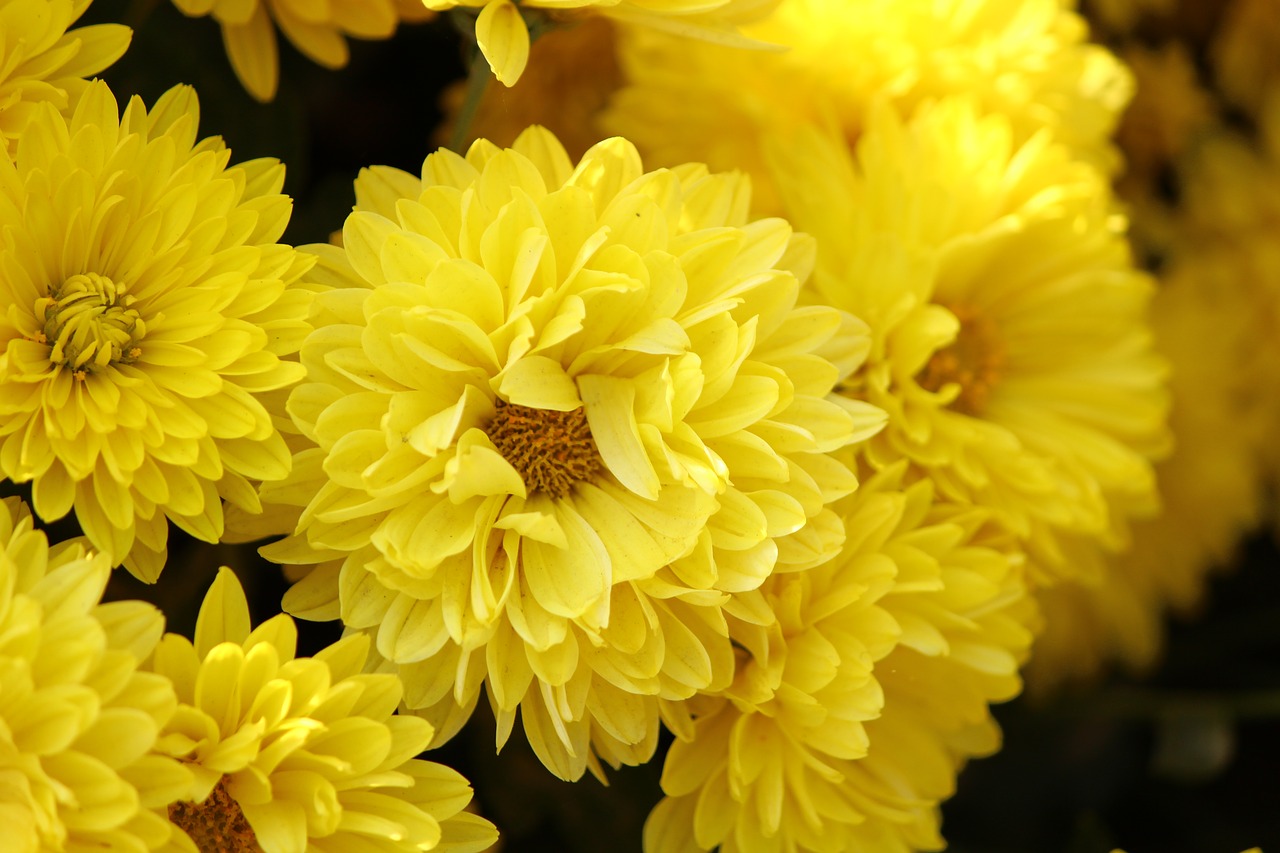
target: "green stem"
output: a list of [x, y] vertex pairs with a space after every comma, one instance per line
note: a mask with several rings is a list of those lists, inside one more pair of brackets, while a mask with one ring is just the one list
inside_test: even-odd
[[468, 75], [465, 98], [456, 119], [449, 141], [448, 147], [458, 153], [465, 153], [465, 147], [475, 115], [492, 76], [486, 59], [481, 51], [477, 48], [474, 53]]

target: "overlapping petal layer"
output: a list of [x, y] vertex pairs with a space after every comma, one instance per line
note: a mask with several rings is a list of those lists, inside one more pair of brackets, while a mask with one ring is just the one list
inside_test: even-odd
[[152, 653], [163, 629], [163, 617], [153, 606], [137, 602], [99, 603], [112, 568], [105, 556], [87, 553], [82, 540], [50, 548], [43, 533], [33, 530], [31, 512], [14, 497], [0, 504], [0, 714], [0, 816], [5, 850], [19, 852], [98, 849], [157, 850], [170, 840], [169, 826], [152, 811], [179, 795], [191, 783], [190, 775], [173, 760], [151, 753], [160, 732], [176, 711], [174, 688], [159, 676], [139, 671], [139, 663]]
[[748, 189], [743, 179], [695, 166], [645, 173], [633, 147], [617, 138], [593, 147], [575, 167], [551, 134], [532, 128], [508, 151], [477, 142], [465, 159], [445, 150], [427, 158], [420, 178], [382, 167], [365, 171], [357, 183], [357, 208], [344, 229], [344, 248], [315, 247], [337, 288], [318, 297], [317, 328], [302, 351], [309, 379], [290, 396], [289, 412], [316, 447], [298, 453], [290, 481], [263, 494], [267, 502], [306, 504], [293, 537], [264, 551], [277, 561], [321, 564], [286, 596], [286, 608], [309, 618], [341, 618], [351, 628], [376, 634], [377, 652], [406, 679], [406, 705], [428, 715], [446, 738], [467, 718], [486, 682], [504, 741], [520, 708], [526, 732], [544, 762], [562, 777], [577, 778], [598, 753], [612, 763], [645, 761], [656, 743], [659, 698], [677, 699], [731, 680], [734, 665], [723, 613], [763, 623], [773, 619], [757, 589], [772, 572], [808, 569], [838, 552], [844, 529], [828, 505], [854, 488], [853, 474], [827, 454], [876, 431], [884, 414], [864, 403], [823, 399], [862, 359], [868, 342], [864, 325], [836, 309], [795, 306], [812, 248], [779, 219], [747, 223]]
[[157, 751], [180, 759], [194, 780], [180, 796], [169, 799], [168, 818], [178, 828], [176, 849], [202, 853], [212, 850], [310, 851], [372, 849], [391, 851], [448, 850], [463, 853], [487, 849], [497, 837], [490, 823], [464, 810], [472, 796], [466, 780], [450, 768], [415, 758], [431, 740], [430, 724], [411, 716], [394, 716], [402, 688], [395, 676], [363, 673], [369, 641], [364, 635], [349, 636], [310, 658], [296, 658], [296, 629], [290, 616], [281, 614], [251, 630], [247, 601], [232, 571], [222, 569], [201, 606], [194, 642], [173, 634], [165, 635], [155, 653], [152, 668], [176, 685], [179, 709], [162, 732]]
[[305, 319], [311, 293], [296, 284], [313, 260], [277, 243], [288, 221], [292, 202], [280, 193], [284, 167], [272, 159], [227, 166], [230, 153], [217, 137], [196, 142], [198, 108], [193, 90], [178, 86], [161, 97], [150, 111], [135, 97], [122, 114], [106, 84], [94, 82], [69, 120], [45, 104], [31, 121], [12, 158], [0, 155], [0, 219], [4, 224], [0, 269], [0, 295], [6, 308], [0, 319], [0, 472], [12, 481], [33, 483], [33, 508], [47, 522], [74, 511], [93, 546], [147, 581], [155, 581], [164, 563], [169, 519], [199, 539], [217, 541], [223, 529], [222, 499], [253, 513], [259, 506], [251, 481], [284, 477], [290, 457], [258, 395], [297, 381], [303, 368], [280, 357], [297, 350], [309, 327]]

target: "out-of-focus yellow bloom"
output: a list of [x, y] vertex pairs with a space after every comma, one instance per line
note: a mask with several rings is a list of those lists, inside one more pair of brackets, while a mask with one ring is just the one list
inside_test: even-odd
[[0, 502], [0, 820], [6, 853], [101, 849], [142, 851], [161, 848], [170, 838], [169, 826], [153, 812], [180, 794], [191, 782], [190, 774], [172, 760], [151, 753], [163, 725], [168, 723], [177, 706], [173, 686], [157, 675], [138, 671], [139, 663], [150, 655], [163, 630], [163, 617], [153, 606], [137, 602], [99, 603], [112, 568], [105, 555], [87, 553], [82, 540], [50, 548], [43, 533], [33, 530], [31, 514], [16, 497]]
[[1032, 612], [1017, 556], [987, 530], [983, 510], [935, 503], [932, 485], [924, 480], [902, 489], [903, 463], [874, 477], [841, 504], [850, 538], [838, 559], [803, 573], [771, 577], [764, 590], [778, 621], [766, 627], [731, 623], [740, 661], [734, 683], [721, 698], [698, 697], [685, 708], [691, 719], [680, 725], [661, 778], [667, 796], [646, 825], [645, 846], [649, 851], [721, 849], [727, 853], [779, 850], [842, 851], [846, 850], [909, 851], [941, 848], [936, 805], [953, 792], [957, 766], [970, 756], [995, 750], [1000, 736], [988, 713], [988, 701], [1011, 698], [1021, 688], [1017, 669], [1030, 643]]
[[[1089, 0], [1088, 7], [1091, 19], [1111, 33], [1123, 34], [1133, 30], [1144, 17], [1164, 16], [1173, 13], [1177, 7], [1178, 0]], [[1077, 6], [1076, 0], [1063, 0], [1064, 5]]]
[[1127, 518], [1153, 511], [1155, 497], [1151, 459], [1167, 450], [1165, 365], [1153, 350], [1147, 311], [1153, 283], [1134, 269], [1104, 176], [1043, 134], [1021, 145], [1003, 116], [981, 116], [969, 99], [951, 98], [924, 108], [908, 123], [884, 105], [874, 113], [852, 156], [843, 139], [808, 130], [773, 142], [773, 161], [788, 217], [819, 240], [819, 256], [813, 280], [818, 298], [863, 317], [873, 330], [873, 348], [863, 368], [841, 386], [843, 393], [887, 410], [889, 427], [865, 445], [865, 457], [878, 468], [905, 458], [935, 482], [943, 499], [984, 506], [1023, 540], [1044, 582], [1051, 577], [1077, 577], [1090, 571], [1065, 550], [1064, 532], [1119, 545]]
[[86, 88], [85, 79], [103, 71], [123, 55], [131, 39], [130, 28], [116, 24], [100, 24], [67, 31], [89, 7], [91, 0], [0, 0], [0, 93], [0, 138], [12, 156], [22, 132], [44, 102], [68, 114]]
[[677, 35], [735, 47], [762, 46], [737, 34], [742, 22], [761, 17], [780, 0], [515, 0], [421, 0], [428, 9], [443, 11], [458, 8], [480, 9], [474, 24], [476, 43], [495, 76], [505, 86], [513, 86], [522, 76], [530, 58], [530, 26], [524, 15], [550, 16], [554, 19], [578, 17], [578, 13], [597, 14]]
[[836, 554], [844, 532], [829, 504], [855, 487], [852, 472], [827, 454], [879, 429], [884, 414], [866, 404], [825, 399], [838, 381], [858, 366], [868, 344], [865, 325], [835, 308], [796, 306], [813, 247], [780, 219], [748, 222], [749, 186], [740, 175], [711, 175], [700, 165], [646, 173], [632, 145], [618, 138], [594, 146], [575, 167], [551, 133], [534, 127], [505, 151], [481, 140], [463, 157], [443, 149], [427, 158], [420, 177], [387, 168], [366, 169], [357, 182], [357, 210], [347, 219], [342, 247], [313, 247], [339, 287], [317, 297], [316, 331], [302, 350], [309, 379], [290, 395], [289, 412], [315, 447], [299, 453], [291, 480], [262, 494], [265, 502], [306, 503], [294, 536], [263, 551], [282, 563], [322, 563], [286, 595], [285, 608], [307, 618], [342, 618], [350, 629], [376, 634], [377, 651], [405, 678], [407, 707], [424, 712], [447, 738], [466, 720], [486, 683], [504, 742], [520, 709], [526, 733], [543, 762], [565, 779], [599, 768], [592, 750], [611, 764], [646, 761], [656, 745], [659, 699], [680, 699], [730, 681], [734, 664], [723, 612], [764, 623], [772, 617], [757, 588], [774, 571], [800, 571]]
[[1256, 116], [1261, 110], [1268, 91], [1280, 84], [1280, 56], [1274, 47], [1280, 40], [1280, 5], [1270, 0], [1234, 0], [1226, 5], [1226, 10], [1211, 47], [1210, 56], [1215, 75], [1215, 81], [1228, 101]]
[[1156, 467], [1162, 505], [1160, 516], [1134, 524], [1131, 544], [1094, 583], [1065, 585], [1044, 591], [1045, 628], [1028, 669], [1028, 681], [1040, 691], [1065, 680], [1091, 677], [1113, 659], [1137, 670], [1153, 664], [1162, 648], [1165, 615], [1170, 611], [1187, 614], [1200, 605], [1209, 572], [1229, 564], [1241, 537], [1260, 521], [1262, 473], [1257, 461], [1248, 375], [1239, 368], [1257, 344], [1252, 327], [1257, 306], [1235, 279], [1242, 274], [1234, 251], [1198, 246], [1176, 261], [1155, 295], [1153, 317], [1158, 349], [1171, 362], [1173, 402], [1170, 424], [1175, 440], [1175, 453]]
[[0, 473], [16, 482], [32, 482], [34, 511], [49, 522], [73, 510], [93, 546], [146, 581], [154, 581], [164, 565], [169, 519], [199, 539], [215, 543], [223, 532], [223, 499], [252, 512], [259, 508], [251, 480], [280, 479], [289, 469], [289, 453], [257, 395], [295, 382], [304, 369], [279, 357], [296, 351], [305, 335], [310, 294], [293, 285], [313, 260], [277, 243], [290, 216], [291, 200], [280, 193], [284, 166], [268, 159], [227, 166], [230, 153], [217, 137], [197, 142], [198, 104], [190, 87], [174, 87], [149, 110], [135, 97], [122, 114], [106, 83], [93, 83], [69, 119], [43, 104], [21, 137], [14, 159], [0, 151], [0, 221], [4, 224], [0, 262], [0, 293], [6, 308], [0, 329]]
[[296, 658], [296, 629], [291, 617], [281, 614], [251, 630], [247, 601], [235, 575], [221, 569], [201, 606], [194, 643], [173, 633], [164, 636], [155, 652], [152, 668], [176, 685], [179, 708], [161, 735], [157, 750], [181, 760], [194, 776], [194, 784], [168, 804], [169, 821], [183, 830], [175, 847], [192, 853], [214, 851], [303, 851], [375, 849], [386, 851], [479, 851], [490, 847], [497, 835], [490, 823], [463, 810], [472, 797], [467, 781], [450, 768], [415, 758], [431, 741], [431, 725], [415, 717], [394, 715], [402, 690], [395, 676], [363, 673], [369, 638], [359, 635], [344, 638], [311, 658]]
[[176, 7], [188, 17], [212, 16], [220, 26], [226, 51], [237, 77], [255, 99], [265, 102], [274, 99], [278, 87], [279, 63], [275, 26], [279, 28], [295, 47], [313, 61], [328, 68], [341, 68], [347, 64], [349, 55], [346, 37], [365, 39], [386, 39], [393, 34], [399, 21], [422, 21], [431, 14], [420, 0], [173, 0]]
[[744, 169], [755, 180], [757, 210], [774, 214], [778, 209], [772, 178], [765, 165], [759, 138], [768, 130], [831, 120], [849, 143], [863, 133], [871, 102], [885, 99], [905, 118], [930, 99], [956, 94], [970, 95], [982, 111], [1005, 116], [1019, 143], [1047, 129], [1077, 155], [1111, 166], [1115, 158], [1108, 139], [1133, 87], [1128, 72], [1107, 49], [1088, 43], [1085, 22], [1054, 0], [790, 0], [763, 22], [744, 28], [748, 35], [789, 48], [776, 54], [731, 51], [712, 44], [686, 43], [654, 33], [628, 29], [620, 54], [629, 83], [613, 99], [603, 119], [606, 130], [632, 138], [647, 158], [659, 163], [706, 162], [714, 169]]

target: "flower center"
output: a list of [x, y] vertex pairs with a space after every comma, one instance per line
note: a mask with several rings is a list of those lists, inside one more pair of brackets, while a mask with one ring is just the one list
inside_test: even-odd
[[95, 273], [72, 275], [48, 296], [37, 299], [35, 305], [36, 318], [42, 325], [42, 333], [37, 339], [51, 345], [50, 362], [72, 368], [80, 375], [120, 362], [131, 363], [141, 354], [137, 344], [145, 332], [145, 324], [137, 311], [130, 307], [136, 300], [126, 292], [126, 287]]
[[173, 803], [168, 808], [168, 815], [171, 822], [184, 830], [201, 853], [263, 853], [255, 834], [237, 802], [228, 793], [226, 787], [226, 776], [223, 776], [206, 799], [199, 803], [189, 801]]
[[949, 307], [960, 323], [960, 329], [954, 342], [949, 346], [936, 352], [918, 376], [918, 385], [936, 393], [952, 382], [960, 386], [959, 396], [949, 405], [958, 411], [975, 417], [984, 410], [1001, 375], [1005, 361], [1005, 350], [994, 323], [974, 310]]
[[547, 410], [510, 404], [498, 399], [494, 417], [485, 431], [496, 448], [521, 476], [528, 492], [542, 491], [556, 498], [564, 497], [575, 482], [589, 479], [601, 469], [602, 463], [588, 425], [584, 409], [580, 408], [570, 411]]

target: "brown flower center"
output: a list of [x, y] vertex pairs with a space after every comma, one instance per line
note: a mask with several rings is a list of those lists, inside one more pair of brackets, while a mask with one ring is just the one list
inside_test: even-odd
[[601, 468], [602, 464], [583, 408], [567, 411], [547, 410], [510, 404], [498, 399], [495, 415], [485, 431], [495, 447], [520, 475], [529, 493], [541, 491], [555, 498], [565, 497], [574, 483], [593, 477]]
[[239, 804], [227, 793], [225, 775], [205, 800], [199, 803], [189, 801], [173, 803], [168, 808], [168, 815], [171, 822], [184, 830], [201, 853], [263, 853], [255, 834], [244, 815]]
[[43, 329], [36, 339], [51, 346], [50, 361], [71, 368], [81, 375], [117, 362], [130, 363], [141, 354], [137, 344], [145, 332], [145, 323], [132, 305], [136, 300], [126, 292], [126, 287], [96, 273], [74, 274], [48, 295], [37, 299], [34, 307], [37, 320]]
[[995, 325], [990, 319], [971, 309], [948, 306], [961, 324], [955, 341], [949, 346], [936, 352], [918, 376], [918, 385], [936, 393], [952, 382], [960, 386], [959, 396], [949, 405], [954, 409], [965, 414], [976, 416], [984, 410], [1002, 373], [1005, 362], [1005, 350]]

